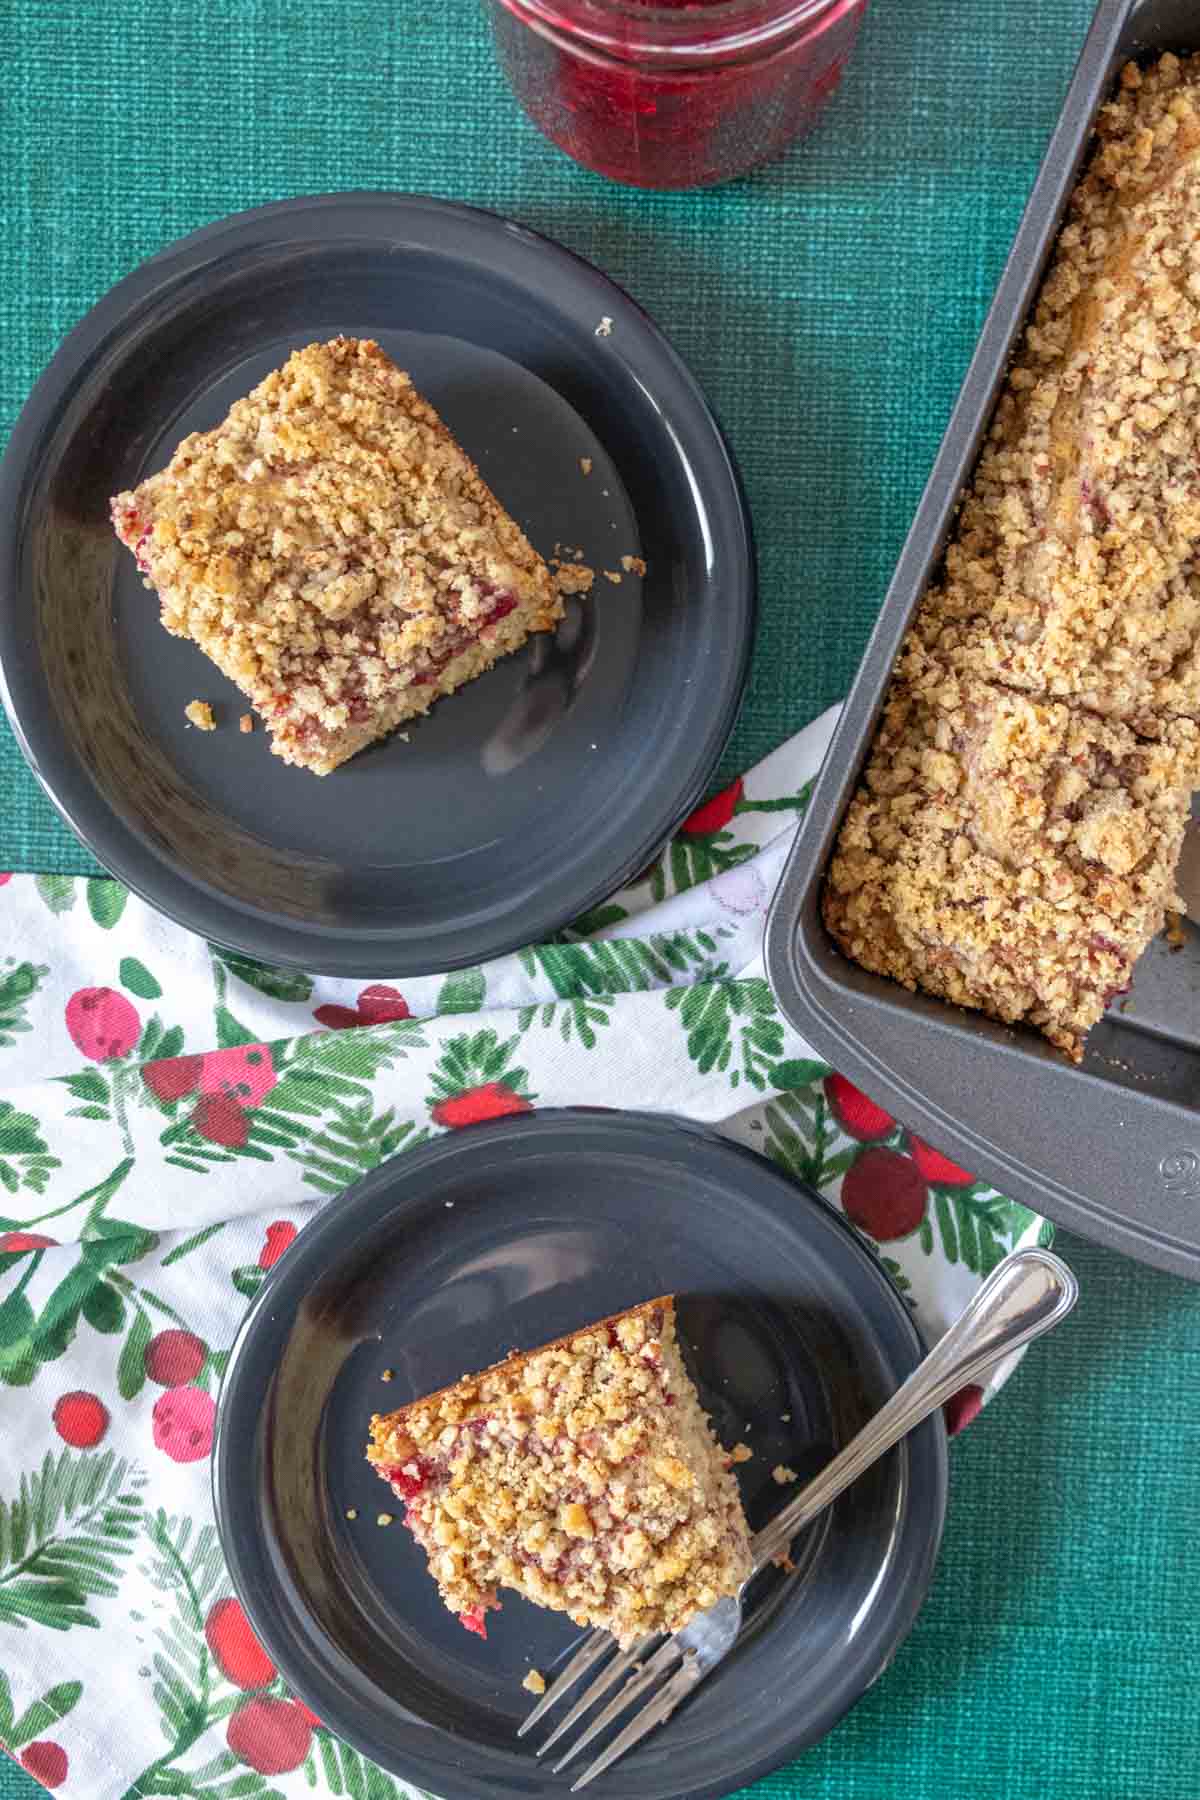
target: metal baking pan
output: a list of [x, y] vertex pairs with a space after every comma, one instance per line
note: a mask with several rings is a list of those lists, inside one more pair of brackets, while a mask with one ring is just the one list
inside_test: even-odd
[[1094, 120], [1125, 61], [1167, 51], [1200, 51], [1200, 4], [1195, 0], [1101, 0], [932, 472], [773, 902], [766, 940], [767, 971], [782, 1010], [815, 1050], [910, 1126], [997, 1188], [1088, 1237], [1172, 1272], [1200, 1281], [1200, 933], [1186, 924], [1184, 948], [1173, 952], [1159, 939], [1139, 962], [1131, 994], [1091, 1031], [1083, 1064], [1075, 1068], [1030, 1030], [1012, 1029], [871, 975], [841, 957], [819, 916], [820, 889], [841, 819], [860, 777], [895, 658], [916, 607], [936, 571], [959, 498], [971, 475], [1009, 360], [1036, 297], [1070, 195], [1090, 147]]

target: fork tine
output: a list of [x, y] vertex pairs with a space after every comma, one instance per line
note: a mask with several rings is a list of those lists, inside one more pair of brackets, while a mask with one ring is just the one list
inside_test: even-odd
[[575, 1703], [537, 1750], [536, 1755], [540, 1757], [613, 1686], [616, 1681], [634, 1666], [645, 1644], [639, 1644], [615, 1657], [577, 1699]]
[[700, 1670], [693, 1655], [688, 1655], [681, 1666], [658, 1693], [640, 1709], [617, 1736], [572, 1785], [571, 1792], [578, 1792], [614, 1763], [654, 1728], [667, 1720], [702, 1677]]
[[648, 1687], [663, 1675], [675, 1659], [684, 1655], [675, 1639], [670, 1636], [646, 1662], [633, 1670], [622, 1688], [602, 1711], [586, 1728], [574, 1744], [553, 1767], [553, 1772], [557, 1774], [628, 1707]]
[[538, 1720], [608, 1651], [615, 1648], [615, 1640], [606, 1632], [597, 1629], [589, 1635], [580, 1648], [539, 1699], [517, 1731], [517, 1737], [523, 1737]]

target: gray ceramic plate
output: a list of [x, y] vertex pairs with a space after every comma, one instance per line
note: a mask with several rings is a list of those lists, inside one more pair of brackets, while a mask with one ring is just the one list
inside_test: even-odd
[[[779, 1461], [810, 1474], [887, 1399], [920, 1355], [906, 1307], [873, 1257], [829, 1207], [760, 1158], [695, 1127], [648, 1116], [577, 1109], [502, 1121], [449, 1135], [399, 1157], [336, 1201], [301, 1236], [256, 1298], [231, 1356], [221, 1397], [213, 1471], [218, 1522], [236, 1591], [279, 1669], [320, 1718], [372, 1759], [452, 1800], [567, 1793], [573, 1770], [557, 1778], [513, 1734], [531, 1701], [520, 1685], [531, 1665], [550, 1676], [579, 1639], [569, 1622], [508, 1595], [483, 1644], [445, 1610], [405, 1529], [374, 1522], [396, 1504], [362, 1459], [369, 1418], [486, 1364], [665, 1290], [677, 1293], [681, 1334], [719, 1436], [752, 1445], [755, 1456], [737, 1470], [754, 1527], [782, 1500], [769, 1472]], [[852, 1488], [794, 1549], [797, 1574], [777, 1578], [745, 1641], [694, 1701], [596, 1785], [611, 1800], [697, 1800], [730, 1793], [784, 1762], [825, 1733], [885, 1668], [925, 1596], [939, 1544], [946, 1497], [946, 1434], [939, 1418], [923, 1427]]]
[[[62, 812], [106, 866], [163, 911], [209, 938], [263, 959], [344, 975], [417, 973], [476, 962], [552, 932], [644, 866], [705, 787], [730, 730], [744, 682], [754, 617], [754, 559], [746, 508], [729, 450], [696, 384], [652, 322], [598, 271], [547, 240], [498, 217], [438, 200], [389, 194], [345, 194], [273, 204], [204, 229], [155, 258], [111, 291], [64, 343], [24, 408], [0, 471], [0, 669], [9, 716], [26, 756]], [[560, 544], [623, 577], [572, 603], [556, 638], [537, 640], [410, 728], [321, 781], [270, 756], [265, 732], [237, 732], [245, 702], [194, 647], [161, 631], [156, 604], [108, 527], [107, 498], [162, 466], [185, 433], [208, 427], [295, 346], [340, 333], [375, 336], [434, 402], [500, 497], [547, 556]], [[196, 696], [214, 702], [224, 727], [211, 735], [187, 729], [183, 708]], [[646, 559], [646, 580], [620, 569], [622, 555]]]

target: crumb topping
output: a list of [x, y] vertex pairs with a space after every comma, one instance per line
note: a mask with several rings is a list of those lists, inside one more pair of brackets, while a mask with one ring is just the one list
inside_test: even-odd
[[1190, 721], [1168, 722], [1157, 740], [1140, 740], [1122, 723], [998, 687], [945, 669], [911, 646], [899, 666], [863, 781], [848, 810], [824, 891], [824, 918], [841, 947], [862, 966], [1011, 1022], [1026, 1019], [1077, 1060], [1084, 1035], [1113, 996], [1127, 988], [1134, 961], [1177, 903], [1173, 878], [1194, 787], [1200, 779], [1200, 729]]
[[1173, 885], [1192, 790], [1200, 779], [1200, 588], [1195, 561], [1200, 528], [1200, 58], [1163, 57], [1148, 71], [1126, 67], [1116, 98], [1101, 111], [1096, 152], [1080, 183], [961, 509], [940, 576], [924, 597], [903, 650], [863, 781], [847, 812], [823, 894], [824, 918], [844, 951], [866, 968], [1008, 1021], [1027, 1020], [1078, 1061], [1085, 1033], [1129, 982], [1135, 960], [1179, 903]]
[[369, 1461], [405, 1502], [406, 1523], [424, 1549], [446, 1605], [478, 1630], [500, 1587], [510, 1587], [538, 1604], [569, 1613], [577, 1624], [606, 1627], [626, 1646], [651, 1630], [677, 1630], [697, 1611], [736, 1591], [750, 1568], [748, 1533], [738, 1493], [678, 1352], [671, 1299], [662, 1297], [541, 1349], [509, 1360], [392, 1414], [372, 1418]]
[[1035, 310], [1007, 382], [945, 559], [944, 576], [926, 596], [915, 627], [922, 642], [941, 658], [1012, 686], [1074, 700], [1153, 736], [1164, 716], [1200, 717], [1200, 585], [1193, 566], [1200, 534], [1200, 491], [1195, 480], [1200, 414], [1200, 58], [1165, 56], [1148, 71], [1126, 68], [1116, 98], [1100, 111], [1096, 152], [1074, 196]]
[[321, 773], [484, 668], [534, 630], [549, 629], [561, 615], [561, 602], [545, 565], [408, 377], [372, 341], [341, 338], [301, 349], [234, 406], [219, 427], [184, 439], [165, 470], [112, 500], [113, 524], [160, 598], [165, 629], [194, 640], [241, 688], [270, 725], [277, 754]]

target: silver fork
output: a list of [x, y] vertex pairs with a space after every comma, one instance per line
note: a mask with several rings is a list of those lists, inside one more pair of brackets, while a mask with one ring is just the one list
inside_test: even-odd
[[[1031, 1248], [1011, 1253], [988, 1277], [959, 1318], [877, 1414], [807, 1486], [752, 1539], [752, 1572], [735, 1597], [721, 1600], [672, 1636], [649, 1637], [610, 1660], [536, 1752], [540, 1757], [625, 1677], [624, 1684], [553, 1767], [557, 1773], [649, 1690], [651, 1697], [574, 1783], [571, 1792], [582, 1789], [667, 1718], [733, 1648], [743, 1624], [743, 1604], [750, 1582], [777, 1558], [785, 1555], [794, 1537], [878, 1459], [954, 1394], [1067, 1316], [1079, 1296], [1075, 1277], [1063, 1262], [1045, 1249]], [[573, 1686], [615, 1647], [608, 1632], [593, 1631], [517, 1730], [523, 1737]]]

